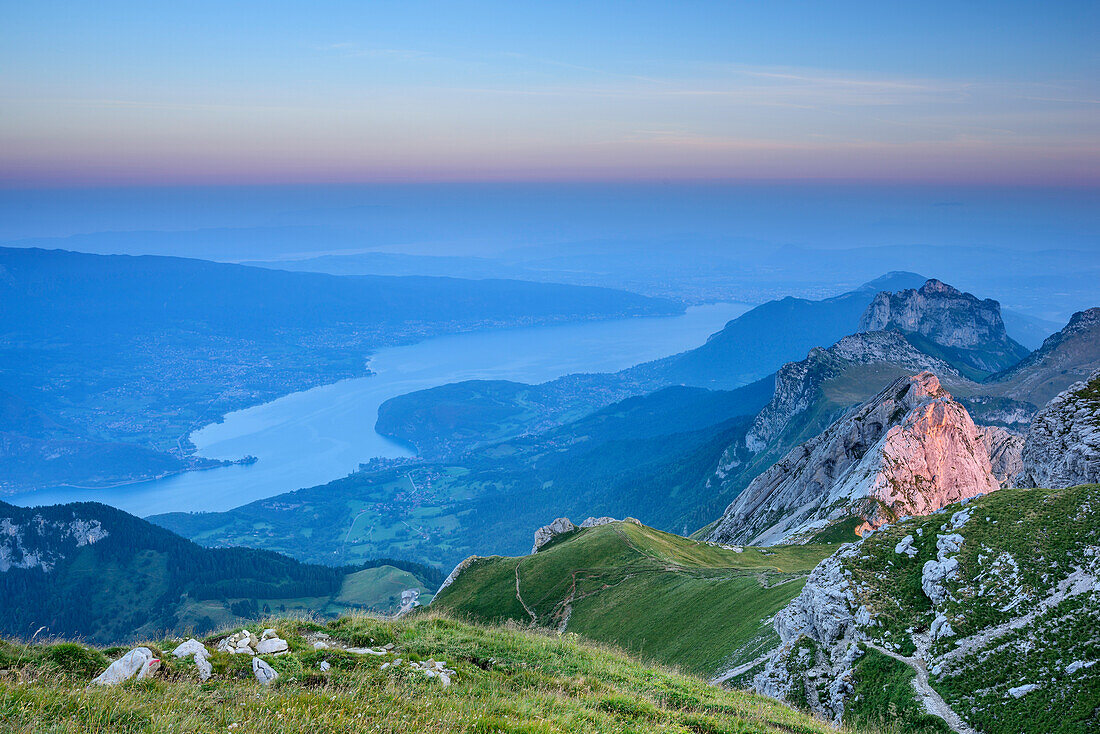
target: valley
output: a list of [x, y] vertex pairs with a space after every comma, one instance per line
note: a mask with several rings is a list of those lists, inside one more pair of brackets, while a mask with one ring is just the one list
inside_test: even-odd
[[[740, 303], [689, 308], [684, 315], [604, 320], [444, 336], [405, 346], [378, 349], [369, 356], [369, 376], [338, 381], [227, 415], [221, 422], [209, 424], [190, 435], [199, 456], [217, 460], [234, 460], [253, 455], [259, 459], [252, 465], [223, 467], [124, 486], [86, 491], [63, 487], [10, 494], [4, 500], [21, 504], [98, 500], [143, 516], [172, 511], [222, 511], [265, 497], [342, 478], [373, 457], [397, 458], [410, 455], [408, 449], [378, 434], [374, 427], [379, 406], [389, 398], [428, 386], [477, 377], [485, 379], [544, 380], [570, 373], [611, 371], [694, 346], [748, 308]], [[591, 402], [582, 384], [574, 393]]]

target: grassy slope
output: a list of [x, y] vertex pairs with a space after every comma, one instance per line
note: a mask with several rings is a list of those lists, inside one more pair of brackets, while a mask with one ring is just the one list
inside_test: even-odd
[[[533, 555], [519, 558], [493, 557], [476, 561], [437, 597], [433, 607], [481, 621], [511, 620], [559, 629], [568, 614], [566, 630], [617, 645], [649, 659], [676, 665], [699, 674], [712, 675], [727, 666], [751, 660], [775, 641], [768, 619], [800, 592], [805, 574], [835, 547], [829, 546], [795, 546], [771, 549], [748, 549], [740, 553], [629, 523], [618, 523], [576, 532]], [[516, 593], [517, 573], [522, 604]]]
[[[1100, 545], [1100, 484], [1060, 490], [1002, 490], [971, 503], [972, 517], [958, 532], [965, 538], [959, 555], [960, 579], [948, 586], [953, 597], [945, 609], [956, 635], [937, 642], [932, 648], [933, 660], [955, 648], [959, 639], [979, 634], [1034, 610], [1076, 566], [1097, 572], [1096, 547]], [[1100, 595], [1095, 591], [1067, 600], [965, 657], [962, 662], [930, 680], [947, 702], [984, 733], [1048, 732], [1081, 733], [1100, 729], [1100, 664], [1069, 674], [1065, 669], [1070, 662], [1100, 660], [1100, 639], [1095, 626], [1100, 614]], [[936, 538], [958, 505], [945, 513], [908, 520], [871, 535], [864, 543], [865, 552], [848, 563], [860, 598], [882, 625], [872, 629], [879, 642], [911, 655], [911, 631], [926, 632], [935, 615], [921, 588], [922, 567], [935, 554]], [[918, 553], [913, 560], [892, 552], [897, 541], [912, 533]], [[1029, 683], [1039, 683], [1041, 688], [1019, 699], [1007, 696], [1007, 689]]]
[[[623, 734], [658, 730], [673, 733], [780, 733], [825, 734], [836, 730], [769, 699], [710, 686], [701, 680], [646, 666], [618, 653], [574, 638], [468, 625], [427, 615], [411, 621], [391, 622], [368, 617], [348, 617], [326, 624], [278, 621], [255, 625], [256, 630], [273, 624], [291, 644], [292, 654], [266, 658], [281, 676], [270, 688], [260, 688], [249, 673], [250, 658], [219, 653], [212, 658], [215, 674], [209, 682], [199, 683], [190, 660], [167, 659], [155, 679], [104, 689], [83, 685], [107, 664], [105, 653], [71, 644], [25, 647], [0, 642], [0, 732], [117, 732], [156, 734], [170, 732], [279, 732], [286, 734], [347, 731], [394, 732], [426, 731], [475, 733], [506, 732], [533, 734], [585, 731]], [[377, 657], [313, 650], [301, 634], [318, 628], [353, 645], [393, 642], [402, 658], [443, 660], [457, 672], [449, 689], [405, 667], [382, 671]], [[167, 652], [175, 643], [162, 641], [151, 646]], [[325, 659], [333, 668], [323, 675], [318, 666]]]

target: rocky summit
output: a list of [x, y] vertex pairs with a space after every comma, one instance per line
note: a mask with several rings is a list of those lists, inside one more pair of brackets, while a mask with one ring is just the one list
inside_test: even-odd
[[1023, 447], [1021, 472], [1016, 482], [1019, 486], [1057, 488], [1100, 482], [1100, 369], [1092, 374], [1087, 382], [1078, 382], [1054, 398], [1033, 420]]
[[846, 414], [818, 436], [798, 446], [757, 478], [733, 501], [708, 536], [708, 541], [765, 544], [807, 539], [831, 524], [856, 517], [861, 528], [873, 528], [905, 516], [929, 514], [952, 502], [997, 490], [1002, 484], [993, 473], [988, 444], [965, 410], [941, 385], [937, 377], [928, 371], [895, 381], [864, 404]]
[[1008, 336], [1001, 315], [999, 302], [991, 299], [982, 300], [935, 279], [929, 279], [920, 289], [909, 289], [894, 293], [883, 292], [878, 294], [862, 316], [859, 326], [861, 331], [895, 330], [918, 337], [946, 350], [952, 360], [987, 373], [999, 372], [1016, 364], [1028, 355], [1028, 350]]

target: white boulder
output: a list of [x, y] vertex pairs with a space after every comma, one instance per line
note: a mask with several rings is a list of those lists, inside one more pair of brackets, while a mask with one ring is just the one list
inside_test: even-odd
[[204, 645], [193, 638], [186, 641], [175, 648], [172, 653], [177, 658], [182, 658], [196, 655], [200, 655], [205, 658], [211, 654]]
[[253, 673], [258, 682], [264, 685], [270, 685], [279, 675], [270, 665], [260, 658], [254, 658], [252, 662], [252, 667]]
[[112, 686], [123, 682], [138, 674], [140, 679], [149, 675], [143, 671], [155, 661], [157, 666], [153, 668], [153, 673], [159, 665], [160, 661], [154, 657], [152, 651], [146, 647], [137, 647], [127, 653], [122, 657], [114, 662], [102, 673], [91, 682], [97, 685]]
[[208, 680], [212, 674], [212, 665], [203, 655], [196, 653], [193, 658], [196, 667], [201, 680]]
[[258, 654], [275, 654], [288, 651], [289, 647], [286, 641], [277, 637], [263, 637], [256, 646], [255, 651]]
[[1008, 689], [1008, 696], [1018, 699], [1041, 687], [1037, 684], [1026, 684], [1021, 686]]

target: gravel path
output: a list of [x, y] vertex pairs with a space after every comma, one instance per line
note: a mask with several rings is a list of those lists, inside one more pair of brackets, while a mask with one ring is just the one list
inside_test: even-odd
[[960, 734], [979, 734], [971, 727], [954, 711], [930, 685], [927, 670], [923, 661], [918, 658], [904, 656], [892, 651], [867, 642], [867, 646], [879, 652], [906, 664], [914, 670], [916, 675], [912, 683], [926, 711], [931, 714], [941, 718], [956, 732]]

